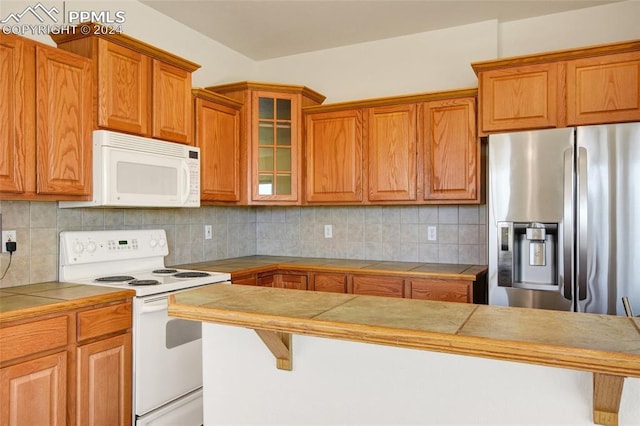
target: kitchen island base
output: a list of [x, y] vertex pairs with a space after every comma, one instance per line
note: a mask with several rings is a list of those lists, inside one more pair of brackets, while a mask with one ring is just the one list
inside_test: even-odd
[[[228, 424], [471, 424], [477, 425], [518, 424], [593, 425], [592, 374], [588, 372], [473, 357], [298, 335], [291, 336], [294, 354], [292, 371], [276, 369], [273, 355], [253, 330], [230, 326], [203, 323], [205, 425]], [[640, 379], [627, 378], [624, 382], [619, 418], [619, 425], [640, 424]]]

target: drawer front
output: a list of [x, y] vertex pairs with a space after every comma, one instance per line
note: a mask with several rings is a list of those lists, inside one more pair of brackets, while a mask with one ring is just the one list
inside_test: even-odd
[[472, 303], [472, 282], [459, 280], [446, 280], [433, 279], [429, 280], [411, 280], [411, 298], [416, 299], [456, 302], [468, 303]]
[[379, 276], [353, 276], [353, 293], [356, 294], [393, 297], [405, 297], [404, 292], [404, 282], [403, 278]]
[[132, 306], [130, 302], [118, 304], [90, 310], [78, 313], [77, 326], [78, 341], [80, 341], [128, 329], [132, 327]]
[[313, 277], [313, 283], [314, 287], [313, 290], [318, 291], [327, 292], [346, 293], [348, 292], [347, 283], [347, 278], [346, 274], [332, 274], [316, 273]]
[[56, 317], [17, 325], [0, 329], [0, 362], [3, 362], [57, 348], [63, 347], [67, 345], [69, 340], [68, 330], [69, 320], [68, 316], [65, 315]]

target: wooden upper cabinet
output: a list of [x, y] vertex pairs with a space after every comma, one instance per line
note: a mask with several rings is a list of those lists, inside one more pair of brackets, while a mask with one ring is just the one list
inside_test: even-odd
[[[33, 101], [35, 97], [34, 88], [35, 77], [33, 64], [29, 66], [25, 64], [25, 41], [18, 37], [10, 37], [2, 35], [0, 39], [0, 97], [0, 124], [0, 188], [0, 193], [10, 193], [19, 194], [25, 192], [27, 173], [32, 173], [35, 179], [35, 159], [33, 147], [27, 152], [27, 141], [33, 138], [33, 131], [29, 131], [28, 124], [33, 125], [32, 113], [34, 108]], [[33, 164], [26, 165], [31, 159]]]
[[0, 38], [0, 65], [3, 77], [0, 82], [0, 118], [4, 124], [0, 128], [0, 192], [4, 198], [54, 200], [85, 200], [90, 196], [92, 188], [92, 157], [91, 140], [92, 118], [91, 110], [92, 94], [91, 61], [80, 56], [53, 48], [19, 36], [2, 34]]
[[[193, 129], [191, 89], [191, 74], [199, 65], [123, 34], [104, 34], [108, 32], [93, 29], [85, 34], [77, 30], [74, 34], [51, 34], [60, 49], [67, 50], [92, 59], [94, 64], [94, 80], [97, 84], [97, 96], [95, 96], [95, 127], [187, 144], [193, 144]], [[89, 24], [95, 26], [100, 24]]]
[[149, 99], [151, 75], [151, 59], [140, 53], [106, 40], [98, 39], [98, 65], [101, 71], [97, 73], [98, 82], [97, 115], [97, 123], [100, 128], [115, 129], [134, 134], [143, 135], [150, 133], [150, 106]]
[[412, 201], [417, 199], [417, 161], [418, 155], [417, 108], [415, 104], [368, 108], [366, 118], [367, 140], [366, 151], [366, 159], [368, 170], [368, 197], [370, 201]]
[[461, 89], [452, 91], [426, 93], [322, 105], [305, 108], [305, 202], [331, 204], [374, 204], [481, 203], [481, 153], [476, 127], [476, 89]]
[[575, 125], [596, 124], [600, 123], [632, 121], [640, 119], [640, 52], [629, 52], [575, 60], [567, 62], [567, 125]]
[[191, 80], [191, 72], [154, 59], [153, 64], [152, 94], [153, 104], [153, 122], [152, 137], [187, 144], [192, 144], [192, 123]]
[[305, 200], [310, 203], [335, 202], [363, 202], [363, 182], [362, 178], [363, 160], [362, 109], [310, 114], [305, 115]]
[[38, 193], [44, 194], [75, 195], [90, 195], [92, 187], [92, 161], [91, 62], [81, 57], [70, 57], [68, 53], [45, 46], [37, 46], [37, 181]]
[[323, 96], [306, 87], [266, 83], [248, 82], [241, 82], [217, 86], [206, 87], [206, 89], [241, 102], [240, 154], [242, 173], [240, 204], [267, 205], [271, 204], [294, 205], [301, 205], [302, 169], [302, 107], [320, 104], [324, 100]]
[[640, 40], [623, 42], [480, 62], [471, 64], [479, 78], [479, 130], [484, 134], [495, 132], [633, 121], [640, 121]]
[[200, 89], [194, 89], [195, 145], [200, 148], [201, 164], [201, 202], [205, 204], [209, 202], [240, 202], [240, 180], [241, 176], [240, 165], [240, 111], [242, 104], [231, 99], [215, 93]]
[[401, 105], [368, 108], [366, 113], [367, 145], [366, 166], [368, 170], [368, 200], [373, 201], [409, 201], [416, 200], [417, 194], [417, 109], [415, 104], [403, 104]]
[[480, 143], [477, 137], [476, 130], [475, 98], [460, 98], [455, 99], [424, 102], [422, 111], [423, 115], [422, 120], [424, 132], [424, 200], [453, 200], [460, 202], [464, 200], [477, 201], [479, 192], [478, 187], [480, 179]]
[[558, 127], [558, 108], [562, 109], [560, 102], [563, 98], [558, 95], [559, 88], [558, 65], [554, 63], [524, 66], [514, 68], [491, 70], [479, 74], [479, 94], [481, 125], [484, 132], [539, 128]]

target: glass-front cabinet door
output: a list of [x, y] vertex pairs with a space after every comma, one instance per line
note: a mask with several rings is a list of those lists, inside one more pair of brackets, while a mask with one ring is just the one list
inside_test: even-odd
[[294, 201], [298, 199], [298, 182], [299, 148], [297, 95], [267, 92], [254, 92], [252, 101], [253, 107], [253, 147], [252, 152], [254, 168], [252, 175], [253, 200]]

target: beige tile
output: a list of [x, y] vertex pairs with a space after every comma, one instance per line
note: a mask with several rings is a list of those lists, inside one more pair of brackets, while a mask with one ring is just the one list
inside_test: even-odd
[[[27, 256], [21, 257], [14, 255], [11, 261], [11, 263], [4, 279], [0, 280], [0, 288], [3, 288], [28, 284], [30, 283], [29, 273], [30, 257]], [[9, 262], [9, 256], [6, 254], [2, 254], [3, 260], [3, 268], [2, 266], [3, 274]]]
[[82, 224], [83, 228], [103, 229], [104, 225], [104, 213], [103, 209], [99, 209], [84, 208], [82, 211]]
[[30, 271], [30, 282], [34, 283], [51, 281], [57, 279], [57, 272], [58, 256], [54, 254], [50, 255], [42, 255], [35, 257], [35, 256], [31, 258]]
[[571, 347], [594, 349], [617, 352], [627, 352], [640, 354], [640, 339], [636, 327], [624, 317], [523, 308], [507, 308], [491, 306], [476, 305], [478, 308], [459, 333], [465, 335], [501, 340], [544, 344]]
[[57, 229], [55, 228], [32, 228], [30, 235], [30, 255], [33, 257], [38, 257], [44, 255], [53, 255], [57, 254], [57, 250], [58, 238]]
[[18, 286], [7, 289], [5, 291], [16, 294], [36, 295], [40, 292], [54, 290], [64, 289], [72, 287], [76, 287], [81, 284], [67, 283], [62, 283], [55, 281], [51, 282], [45, 282], [33, 284]]
[[30, 202], [30, 228], [55, 228], [57, 225], [57, 203], [53, 202]]
[[121, 229], [124, 225], [124, 217], [125, 213], [124, 209], [104, 209], [104, 222], [105, 228], [114, 229]]
[[3, 223], [3, 230], [9, 230], [19, 228], [29, 228], [29, 217], [30, 203], [27, 201], [11, 201], [5, 200], [2, 205]]
[[366, 326], [384, 327], [442, 333], [455, 333], [459, 330], [475, 309], [475, 305], [467, 304], [404, 299], [383, 298], [372, 296], [359, 296], [315, 317], [316, 320], [325, 321], [362, 324]]
[[25, 295], [13, 295], [6, 297], [0, 297], [0, 313], [8, 312], [15, 310], [47, 305], [60, 302], [58, 301], [60, 300], [44, 297]]
[[82, 230], [82, 209], [74, 208], [61, 208], [57, 210], [57, 225], [58, 231], [71, 230]]

